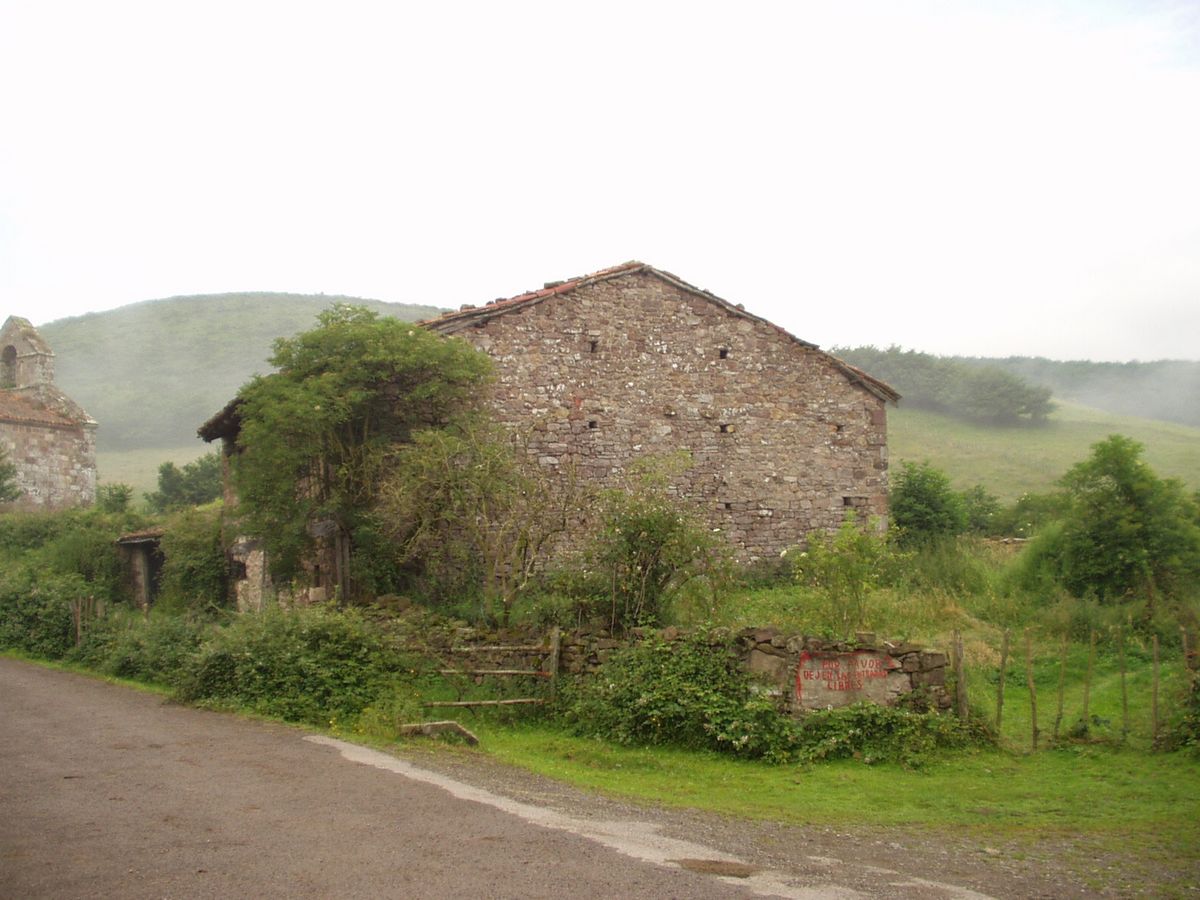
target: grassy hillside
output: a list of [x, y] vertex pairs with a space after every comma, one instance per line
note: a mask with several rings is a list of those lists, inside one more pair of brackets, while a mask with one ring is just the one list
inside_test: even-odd
[[1160, 476], [1177, 478], [1193, 489], [1200, 488], [1200, 428], [1114, 414], [1060, 401], [1059, 408], [1044, 427], [993, 428], [970, 424], [928, 411], [900, 407], [889, 411], [889, 449], [893, 467], [904, 461], [928, 461], [948, 474], [958, 489], [979, 483], [1004, 501], [1013, 501], [1024, 493], [1048, 491], [1069, 467], [1087, 457], [1091, 445], [1114, 433], [1124, 434], [1146, 445], [1145, 459]]
[[437, 314], [435, 307], [391, 303], [338, 296], [267, 293], [240, 293], [174, 298], [137, 303], [111, 311], [54, 321], [39, 328], [57, 356], [57, 383], [99, 422], [98, 447], [102, 456], [102, 478], [113, 481], [103, 471], [104, 454], [112, 451], [186, 447], [197, 441], [196, 428], [222, 407], [253, 374], [267, 372], [273, 340], [313, 327], [317, 314], [337, 302], [356, 303], [405, 320], [417, 320]]

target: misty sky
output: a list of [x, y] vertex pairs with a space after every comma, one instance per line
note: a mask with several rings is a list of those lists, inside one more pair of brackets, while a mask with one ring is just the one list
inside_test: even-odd
[[1200, 2], [949, 2], [537, 3], [77, 2], [0, 0], [0, 312], [42, 321], [173, 295], [249, 290], [337, 293], [446, 306], [481, 302], [636, 258], [668, 270], [823, 346], [872, 343], [943, 353], [1106, 359], [1200, 358]]

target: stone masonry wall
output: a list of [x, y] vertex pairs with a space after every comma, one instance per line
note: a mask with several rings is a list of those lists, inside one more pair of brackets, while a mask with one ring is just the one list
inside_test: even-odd
[[17, 482], [24, 494], [8, 508], [47, 510], [87, 505], [94, 502], [96, 493], [95, 426], [58, 427], [45, 425], [7, 422], [0, 424], [0, 440], [18, 471]]
[[635, 273], [585, 285], [563, 295], [467, 325], [455, 332], [496, 359], [495, 408], [501, 421], [528, 436], [530, 452], [539, 464], [556, 473], [571, 471], [594, 487], [618, 486], [627, 467], [639, 457], [688, 450], [694, 465], [676, 480], [678, 493], [699, 503], [713, 528], [721, 530], [743, 560], [776, 555], [815, 529], [837, 529], [849, 508], [863, 516], [887, 514], [886, 414], [883, 401], [854, 384], [821, 352], [806, 346], [768, 324], [746, 319], [647, 273]]
[[[947, 655], [915, 645], [877, 640], [874, 635], [862, 634], [854, 642], [834, 641], [802, 635], [789, 635], [773, 629], [746, 629], [733, 635], [743, 666], [762, 681], [781, 709], [797, 716], [807, 710], [844, 706], [864, 700], [888, 707], [907, 702], [919, 707], [943, 710], [951, 708], [951, 698], [945, 689]], [[462, 660], [449, 653], [450, 648], [476, 648], [471, 664], [497, 668], [549, 670], [552, 665], [552, 642], [546, 633], [496, 632], [466, 627], [426, 634], [423, 651], [443, 655], [448, 664], [456, 664]], [[603, 633], [580, 630], [560, 634], [558, 663], [560, 675], [580, 677], [595, 673], [616, 650], [630, 645], [645, 633], [624, 641]], [[670, 642], [685, 635], [678, 628], [667, 628], [657, 634]]]

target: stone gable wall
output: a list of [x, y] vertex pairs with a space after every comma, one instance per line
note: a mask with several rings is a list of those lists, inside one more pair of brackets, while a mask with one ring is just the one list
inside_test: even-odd
[[850, 382], [825, 354], [805, 346], [767, 324], [746, 319], [645, 272], [580, 286], [569, 293], [458, 328], [453, 332], [494, 357], [498, 376], [493, 403], [501, 420], [529, 437], [530, 451], [545, 468], [573, 473], [598, 488], [619, 485], [623, 471], [639, 457], [688, 450], [694, 466], [675, 481], [679, 494], [700, 503], [712, 527], [722, 531], [743, 560], [776, 555], [815, 529], [836, 530], [849, 508], [864, 517], [887, 515], [886, 411], [883, 401]]
[[95, 426], [59, 427], [22, 423], [0, 422], [0, 443], [8, 452], [9, 458], [17, 468], [17, 483], [24, 493], [20, 499], [4, 508], [47, 510], [87, 505], [94, 502], [96, 493]]

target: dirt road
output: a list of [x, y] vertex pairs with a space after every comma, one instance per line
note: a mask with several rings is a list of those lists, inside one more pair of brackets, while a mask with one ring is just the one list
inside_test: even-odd
[[940, 874], [918, 876], [879, 864], [888, 852], [830, 855], [820, 839], [800, 841], [798, 831], [621, 805], [491, 764], [417, 753], [401, 758], [281, 726], [173, 705], [157, 696], [0, 658], [0, 896], [7, 898], [141, 897], [593, 897], [700, 898], [772, 896], [800, 898], [1046, 896], [1080, 895], [1063, 885], [1042, 884], [999, 870], [945, 866]]

